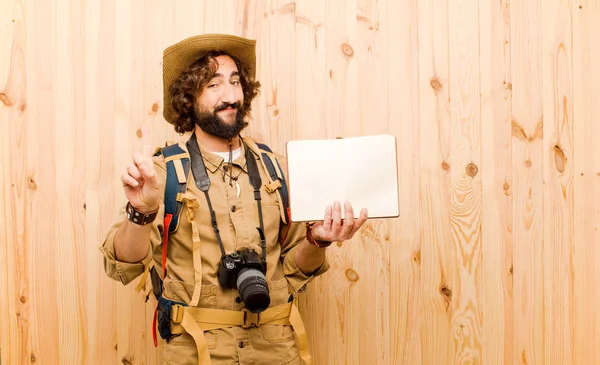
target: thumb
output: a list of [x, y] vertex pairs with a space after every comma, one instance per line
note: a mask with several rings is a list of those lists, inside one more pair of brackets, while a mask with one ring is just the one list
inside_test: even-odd
[[157, 177], [156, 172], [152, 164], [142, 164], [138, 167], [144, 179], [144, 185], [148, 185], [150, 187], [154, 189], [158, 189], [158, 181]]

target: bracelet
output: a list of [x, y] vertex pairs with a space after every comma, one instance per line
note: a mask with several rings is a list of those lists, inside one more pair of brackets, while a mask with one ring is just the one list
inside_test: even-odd
[[320, 241], [315, 239], [312, 235], [312, 226], [315, 224], [306, 222], [306, 235], [307, 241], [316, 246], [320, 248], [325, 248], [331, 245], [333, 243], [330, 241]]
[[128, 202], [126, 208], [126, 213], [128, 220], [136, 224], [141, 225], [145, 225], [153, 222], [158, 214], [158, 208], [156, 211], [149, 213], [142, 213], [137, 210], [132, 206], [130, 202]]

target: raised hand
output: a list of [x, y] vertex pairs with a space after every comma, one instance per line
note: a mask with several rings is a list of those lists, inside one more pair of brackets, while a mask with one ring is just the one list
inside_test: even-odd
[[154, 166], [152, 154], [152, 148], [148, 127], [143, 125], [142, 130], [142, 151], [136, 151], [133, 155], [133, 162], [127, 166], [127, 170], [121, 177], [125, 194], [130, 203], [134, 208], [142, 213], [149, 213], [154, 211], [158, 208], [160, 200], [159, 185]]
[[368, 214], [366, 209], [362, 209], [359, 217], [355, 220], [353, 208], [350, 202], [345, 202], [344, 206], [345, 214], [345, 218], [342, 220], [341, 209], [341, 204], [336, 201], [333, 205], [326, 208], [323, 222], [316, 223], [312, 228], [312, 234], [315, 239], [321, 241], [342, 241], [351, 239], [354, 235], [367, 220]]

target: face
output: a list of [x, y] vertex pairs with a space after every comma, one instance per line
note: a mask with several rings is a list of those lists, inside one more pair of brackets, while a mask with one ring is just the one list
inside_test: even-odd
[[213, 78], [205, 85], [196, 101], [195, 110], [197, 119], [196, 123], [206, 133], [228, 140], [236, 136], [245, 126], [243, 104], [244, 97], [239, 74], [238, 69], [235, 63], [229, 56], [223, 55], [216, 57], [218, 68]]

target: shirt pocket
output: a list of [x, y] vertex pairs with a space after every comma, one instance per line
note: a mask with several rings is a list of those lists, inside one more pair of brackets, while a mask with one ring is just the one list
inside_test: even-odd
[[272, 281], [268, 281], [269, 294], [271, 301], [271, 306], [275, 306], [287, 303], [289, 298], [290, 292], [288, 286], [287, 278], [284, 278]]
[[[291, 326], [287, 325], [275, 325], [265, 324], [258, 327], [262, 339], [270, 343], [279, 343], [289, 341], [295, 338]], [[272, 306], [280, 305], [288, 302], [289, 294], [288, 286], [286, 278], [268, 282]]]
[[269, 343], [280, 343], [290, 341], [294, 339], [294, 335], [292, 329], [290, 325], [272, 325], [266, 324], [259, 326], [260, 334], [263, 339]]

